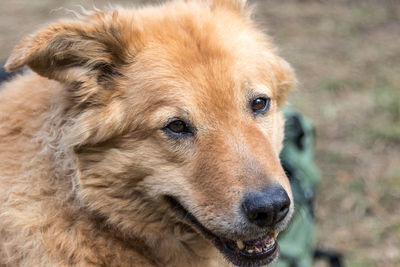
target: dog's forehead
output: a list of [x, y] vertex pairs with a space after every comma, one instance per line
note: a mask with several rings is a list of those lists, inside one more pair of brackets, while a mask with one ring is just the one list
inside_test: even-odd
[[217, 17], [206, 10], [188, 10], [179, 14], [179, 16], [169, 15], [142, 22], [143, 26], [140, 36], [143, 45], [137, 54], [129, 76], [133, 84], [137, 84], [139, 88], [133, 91], [147, 98], [151, 97], [154, 103], [164, 103], [168, 105], [182, 106], [187, 105], [197, 110], [209, 113], [214, 112], [222, 115], [221, 111], [232, 112], [242, 109], [249, 97], [258, 93], [273, 97], [273, 70], [268, 68], [268, 60], [274, 52], [272, 47], [262, 34], [244, 19], [236, 14], [226, 14], [225, 19], [220, 13]]
[[[259, 45], [254, 49], [235, 49], [234, 45], [225, 40], [217, 33], [212, 34], [203, 32], [193, 33], [193, 31], [184, 32], [174, 37], [166, 36], [165, 39], [153, 41], [141, 51], [136, 57], [137, 67], [137, 72], [151, 76], [154, 81], [171, 81], [185, 85], [191, 84], [187, 87], [197, 88], [208, 87], [216, 87], [214, 91], [220, 89], [230, 87], [234, 84], [262, 84], [268, 83], [271, 70], [267, 70], [267, 57], [264, 49]], [[249, 44], [243, 41], [239, 46], [254, 46], [254, 43]], [[236, 40], [237, 43], [242, 40]]]
[[[145, 60], [149, 63], [145, 66], [138, 59], [137, 64], [141, 65], [139, 75], [132, 75], [132, 78], [139, 87], [134, 93], [140, 91], [140, 95], [145, 99], [152, 99], [146, 102], [150, 105], [153, 104], [178, 107], [184, 109], [189, 113], [198, 112], [198, 116], [215, 114], [234, 113], [240, 112], [251, 98], [261, 94], [273, 97], [273, 92], [269, 83], [262, 75], [255, 75], [249, 74], [233, 65], [237, 63], [225, 58], [208, 58], [201, 62], [192, 62], [186, 67], [182, 67], [181, 62], [185, 65], [190, 63], [174, 61], [166, 57], [155, 61], [150, 58]], [[175, 53], [172, 57], [178, 56]], [[141, 56], [146, 57], [145, 53]], [[139, 82], [138, 79], [144, 79]]]
[[[136, 51], [146, 63], [151, 63], [158, 71], [170, 69], [179, 75], [191, 75], [201, 79], [201, 74], [213, 75], [219, 78], [226, 78], [223, 74], [230, 74], [239, 77], [245, 71], [250, 72], [263, 65], [263, 59], [267, 60], [268, 55], [275, 50], [263, 33], [247, 18], [237, 13], [225, 10], [220, 12], [212, 11], [204, 5], [193, 6], [187, 5], [179, 5], [179, 13], [175, 10], [178, 6], [168, 6], [164, 8], [174, 8], [168, 12], [157, 13], [158, 9], [151, 11], [152, 17], [147, 13], [142, 14], [138, 12], [136, 21], [139, 29], [134, 38], [135, 47], [139, 42], [141, 47], [136, 47]], [[235, 68], [237, 73], [228, 72]]]

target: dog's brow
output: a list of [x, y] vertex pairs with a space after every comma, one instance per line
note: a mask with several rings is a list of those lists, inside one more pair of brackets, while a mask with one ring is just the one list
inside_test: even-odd
[[246, 79], [243, 83], [244, 92], [247, 99], [250, 99], [260, 95], [265, 95], [270, 97], [272, 96], [272, 92], [270, 88], [267, 86], [263, 84], [250, 84]]
[[155, 113], [160, 114], [165, 114], [162, 116], [166, 116], [171, 118], [174, 117], [180, 117], [183, 119], [188, 118], [190, 117], [190, 113], [188, 109], [177, 105], [178, 106], [158, 107], [159, 108], [155, 109]]
[[254, 94], [258, 95], [260, 94], [264, 94], [268, 96], [272, 96], [272, 90], [267, 86], [263, 84], [256, 84], [252, 87], [254, 91]]

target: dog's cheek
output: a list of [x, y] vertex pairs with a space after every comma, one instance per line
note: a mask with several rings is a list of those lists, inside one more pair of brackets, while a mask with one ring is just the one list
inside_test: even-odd
[[[120, 137], [114, 140], [110, 140], [103, 145], [85, 148], [81, 149], [77, 155], [79, 180], [81, 194], [83, 199], [86, 204], [99, 210], [105, 208], [121, 201], [127, 203], [141, 197], [155, 201], [164, 195], [188, 194], [189, 188], [185, 181], [183, 171], [185, 165], [181, 162], [172, 161], [173, 158], [168, 151], [161, 149], [159, 144], [150, 139], [121, 141]], [[125, 208], [125, 212], [135, 212], [126, 210], [129, 209], [129, 204]]]
[[160, 199], [166, 196], [170, 196], [175, 198], [179, 200], [186, 200], [187, 197], [193, 195], [193, 189], [187, 178], [188, 174], [185, 170], [186, 166], [185, 164], [182, 165], [178, 163], [174, 162], [165, 161], [158, 163], [156, 169], [153, 169], [152, 175], [146, 176], [143, 180], [138, 183], [138, 187], [142, 188], [142, 190], [147, 195], [153, 199]]
[[[107, 220], [107, 222], [119, 229], [124, 233], [138, 235], [150, 230], [142, 230], [147, 227], [151, 228], [155, 225], [151, 222], [167, 220], [168, 214], [168, 208], [167, 203], [162, 202], [159, 197], [161, 193], [160, 188], [172, 183], [164, 178], [163, 184], [158, 184], [161, 180], [158, 169], [163, 161], [161, 157], [154, 156], [155, 151], [151, 150], [139, 142], [135, 142], [137, 146], [135, 150], [117, 149], [118, 145], [114, 144], [112, 149], [106, 149], [102, 150], [98, 148], [83, 152], [78, 155], [78, 173], [79, 185], [76, 189], [76, 193], [84, 207]], [[154, 197], [150, 194], [152, 190], [159, 193]]]
[[[148, 161], [146, 155], [135, 153], [133, 148], [129, 149], [130, 144], [124, 143], [119, 137], [113, 140], [109, 140], [105, 143], [94, 146], [86, 146], [79, 149], [76, 153], [80, 193], [87, 204], [97, 206], [107, 202], [122, 200], [126, 201], [135, 196], [137, 183], [146, 177], [152, 174], [152, 169], [141, 164], [142, 161]], [[139, 140], [136, 145], [140, 146]]]

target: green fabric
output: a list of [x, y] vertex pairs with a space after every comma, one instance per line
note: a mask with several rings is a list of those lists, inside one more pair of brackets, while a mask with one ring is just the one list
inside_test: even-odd
[[282, 267], [287, 266], [291, 266], [291, 263], [296, 263], [295, 267], [296, 266], [304, 267], [312, 265], [314, 247], [315, 231], [315, 225], [312, 218], [311, 218], [307, 207], [301, 206], [303, 207], [297, 207], [296, 212], [294, 215], [289, 228], [278, 237], [281, 251], [281, 258], [272, 266]]
[[286, 118], [284, 147], [281, 153], [281, 160], [290, 180], [295, 203], [295, 211], [288, 229], [282, 233], [278, 237], [281, 250], [281, 258], [272, 266], [281, 267], [292, 266], [307, 267], [312, 265], [313, 255], [315, 244], [315, 224], [313, 216], [312, 203], [316, 187], [322, 177], [314, 162], [314, 145], [315, 139], [314, 128], [310, 120], [291, 109], [287, 108], [284, 112]]

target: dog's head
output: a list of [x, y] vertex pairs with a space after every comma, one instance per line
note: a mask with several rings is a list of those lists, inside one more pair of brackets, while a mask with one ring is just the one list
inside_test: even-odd
[[26, 65], [42, 76], [59, 81], [66, 88], [62, 95], [65, 106], [64, 142], [73, 147], [77, 163], [78, 195], [88, 208], [108, 218], [109, 222], [126, 232], [135, 232], [139, 217], [148, 226], [159, 222], [159, 215], [177, 217], [210, 240], [234, 264], [242, 266], [255, 266], [269, 263], [278, 255], [276, 236], [288, 223], [293, 209], [291, 188], [279, 161], [283, 135], [283, 119], [279, 108], [284, 101], [287, 92], [295, 83], [293, 74], [288, 64], [276, 54], [274, 47], [250, 19], [250, 12], [244, 0], [192, 0], [184, 3], [179, 1], [156, 7], [133, 10], [118, 9], [114, 11], [93, 13], [76, 21], [65, 21], [51, 26], [25, 39], [17, 46], [6, 65], [10, 71]]

